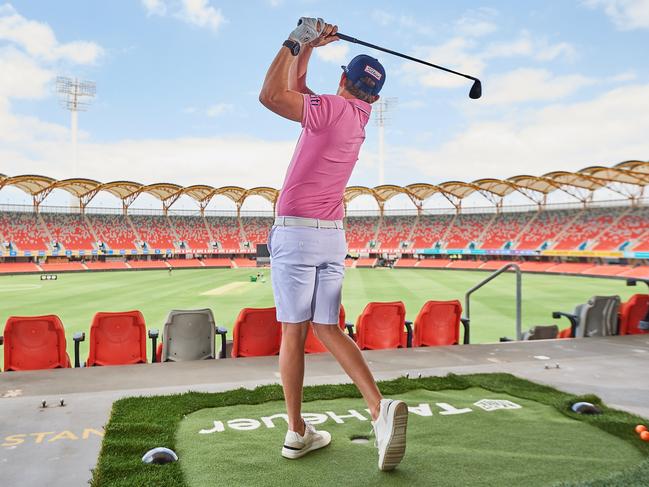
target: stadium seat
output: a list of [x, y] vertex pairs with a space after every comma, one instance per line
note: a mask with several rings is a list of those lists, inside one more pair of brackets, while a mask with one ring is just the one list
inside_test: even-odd
[[233, 344], [231, 356], [234, 358], [244, 357], [278, 355], [281, 343], [281, 325], [276, 318], [276, 310], [274, 306], [270, 308], [245, 308], [241, 310], [236, 320], [233, 330]]
[[407, 343], [410, 343], [412, 338], [412, 329], [409, 322], [405, 321], [406, 310], [403, 302], [372, 302], [368, 303], [362, 313], [358, 318], [356, 324], [356, 340], [358, 345], [362, 350], [367, 349], [391, 349], [405, 347], [403, 335], [404, 326], [407, 330]]
[[649, 321], [649, 295], [645, 294], [635, 294], [629, 298], [629, 300], [621, 304], [619, 313], [620, 315], [620, 326], [619, 335], [636, 334], [644, 334], [649, 333], [649, 328], [645, 328]]
[[71, 364], [69, 357], [66, 352], [66, 341], [64, 327], [58, 316], [54, 315], [46, 315], [44, 316], [21, 317], [15, 316], [9, 317], [6, 323], [3, 337], [0, 337], [0, 344], [4, 344], [4, 371], [21, 371], [60, 368], [69, 368]]
[[460, 343], [460, 323], [462, 311], [461, 303], [457, 300], [447, 301], [436, 301], [430, 300], [425, 303], [419, 312], [414, 322], [414, 330], [412, 347], [431, 346], [456, 345]]
[[[321, 343], [319, 339], [315, 336], [312, 325], [309, 325], [309, 329], [307, 333], [307, 336], [305, 344], [305, 353], [313, 354], [314, 353], [322, 353], [327, 351], [326, 347]], [[343, 306], [341, 304], [339, 315], [339, 321], [338, 326], [344, 331], [346, 327], [345, 318], [345, 311]]]
[[539, 325], [532, 328], [523, 334], [523, 340], [537, 340], [556, 339], [559, 335], [559, 329], [557, 325]]
[[[86, 366], [121, 365], [147, 363], [146, 348], [146, 327], [143, 315], [140, 311], [129, 311], [127, 312], [96, 312], [91, 325], [90, 334], [89, 354]], [[155, 349], [151, 352], [155, 354]]]
[[618, 312], [620, 305], [620, 300], [619, 296], [594, 296], [587, 301], [589, 302], [577, 306], [573, 313], [555, 312], [552, 313], [553, 318], [558, 319], [562, 317], [567, 317], [571, 324], [571, 331], [570, 336], [580, 338], [598, 336], [609, 336], [618, 334]]
[[210, 309], [198, 309], [196, 310], [171, 310], [163, 327], [163, 341], [158, 345], [157, 354], [157, 360], [163, 362], [172, 362], [211, 359], [216, 358], [215, 342], [216, 334], [221, 335], [221, 345], [220, 358], [225, 358], [226, 342], [226, 329], [216, 326], [213, 314]]

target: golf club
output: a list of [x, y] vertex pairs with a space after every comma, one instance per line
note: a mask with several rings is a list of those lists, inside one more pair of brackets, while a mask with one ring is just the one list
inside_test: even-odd
[[481, 81], [475, 77], [452, 70], [426, 61], [385, 48], [372, 44], [338, 32], [336, 36], [342, 40], [358, 44], [388, 53], [438, 69], [467, 78], [474, 81], [474, 82], [470, 90], [469, 97], [472, 99], [477, 99], [481, 97], [482, 93]]

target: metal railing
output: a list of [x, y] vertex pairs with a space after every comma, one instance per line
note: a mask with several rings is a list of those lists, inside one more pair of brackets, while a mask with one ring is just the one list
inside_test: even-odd
[[516, 273], [516, 340], [522, 340], [522, 272], [519, 266], [514, 263], [510, 263], [497, 270], [474, 286], [465, 294], [465, 304], [464, 311], [465, 315], [462, 321], [466, 322], [465, 327], [464, 339], [463, 344], [470, 344], [470, 299], [472, 294], [503, 273], [510, 269], [514, 269]]

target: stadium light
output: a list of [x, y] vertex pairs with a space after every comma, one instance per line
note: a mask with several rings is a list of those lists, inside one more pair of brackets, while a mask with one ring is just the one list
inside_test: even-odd
[[374, 106], [374, 121], [378, 128], [378, 141], [379, 163], [379, 168], [378, 175], [379, 185], [385, 184], [384, 168], [385, 164], [385, 139], [384, 128], [389, 119], [389, 111], [395, 108], [398, 101], [398, 98], [388, 98], [384, 99], [380, 99]]
[[91, 81], [81, 81], [75, 78], [59, 76], [56, 80], [56, 89], [59, 96], [60, 103], [63, 108], [71, 112], [71, 141], [72, 145], [74, 170], [73, 174], [74, 178], [79, 176], [77, 143], [78, 121], [78, 111], [87, 111], [96, 93], [96, 83]]

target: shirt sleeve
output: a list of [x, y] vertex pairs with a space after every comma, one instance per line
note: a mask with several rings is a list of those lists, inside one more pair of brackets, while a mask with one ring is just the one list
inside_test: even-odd
[[303, 94], [304, 98], [302, 124], [304, 128], [314, 131], [318, 131], [331, 125], [338, 119], [344, 109], [344, 101], [341, 97], [333, 95], [325, 95]]

